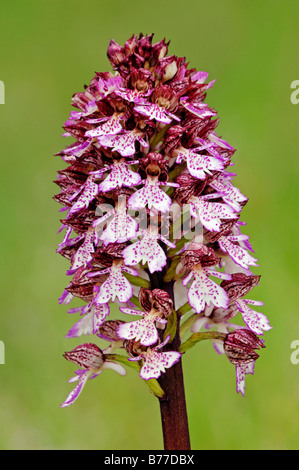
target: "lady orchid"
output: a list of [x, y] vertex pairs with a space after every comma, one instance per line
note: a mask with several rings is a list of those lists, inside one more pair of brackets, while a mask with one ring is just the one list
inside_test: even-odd
[[[58, 301], [67, 305], [75, 298], [80, 298], [84, 305], [69, 309], [69, 314], [79, 314], [79, 318], [67, 333], [66, 337], [94, 336], [95, 340], [78, 346], [63, 356], [81, 367], [72, 380], [78, 383], [61, 406], [65, 407], [74, 403], [88, 381], [109, 368], [124, 376], [126, 366], [133, 367], [159, 400], [162, 419], [165, 449], [189, 449], [190, 445], [182, 369], [182, 355], [202, 339], [211, 339], [217, 352], [227, 357], [236, 367], [237, 392], [245, 393], [245, 375], [253, 373], [258, 349], [264, 346], [263, 334], [271, 328], [267, 316], [250, 308], [263, 303], [245, 297], [261, 278], [249, 270], [257, 266], [248, 235], [242, 233], [241, 211], [248, 200], [232, 182], [235, 174], [229, 171], [235, 149], [216, 133], [218, 123], [217, 112], [205, 103], [206, 96], [214, 81], [207, 82], [208, 73], [190, 68], [185, 58], [168, 55], [168, 44], [164, 40], [153, 44], [153, 35], [133, 36], [122, 46], [111, 39], [107, 52], [112, 68], [109, 72], [98, 72], [83, 91], [73, 95], [72, 104], [76, 109], [64, 124], [64, 135], [75, 140], [58, 154], [68, 167], [59, 171], [55, 182], [61, 191], [53, 198], [61, 204], [64, 215], [59, 232], [66, 231], [57, 251], [70, 262], [66, 273], [71, 279]], [[110, 345], [101, 349], [98, 341], [108, 341]]]

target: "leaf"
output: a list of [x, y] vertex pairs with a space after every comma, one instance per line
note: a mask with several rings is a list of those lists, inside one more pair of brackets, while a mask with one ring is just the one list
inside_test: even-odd
[[[129, 367], [139, 373], [140, 371], [140, 362], [134, 361], [128, 361], [128, 357], [117, 354], [108, 354], [104, 356], [108, 359], [106, 360], [117, 362], [124, 365]], [[161, 387], [156, 379], [151, 379], [147, 380], [143, 380], [149, 388], [152, 393], [157, 397], [162, 398], [165, 394], [165, 393]]]
[[180, 174], [181, 174], [186, 167], [186, 163], [184, 162], [178, 165], [174, 165], [176, 166], [169, 172], [169, 176], [168, 180], [170, 181], [172, 181]]
[[180, 261], [180, 257], [178, 256], [173, 259], [169, 268], [165, 274], [164, 279], [163, 277], [164, 282], [169, 282], [175, 277], [176, 273], [176, 269]]
[[148, 380], [144, 380], [144, 381], [151, 391], [156, 397], [161, 398], [165, 395], [165, 393], [156, 379], [150, 379]]
[[167, 319], [167, 325], [163, 335], [164, 341], [170, 334], [170, 337], [169, 342], [173, 341], [174, 338], [176, 333], [177, 327], [177, 314], [175, 310], [173, 310], [173, 311]]
[[117, 362], [124, 365], [125, 366], [127, 366], [133, 369], [139, 373], [140, 371], [140, 366], [139, 362], [135, 361], [130, 361], [129, 362], [128, 357], [117, 354], [106, 354], [105, 356], [107, 360]]
[[141, 307], [139, 300], [137, 296], [133, 295], [130, 300], [130, 302], [131, 302], [137, 307], [138, 307], [139, 310]]
[[199, 317], [200, 316], [196, 313], [194, 313], [186, 320], [181, 324], [180, 329], [180, 338], [182, 339], [187, 332], [193, 324]]
[[181, 316], [187, 313], [193, 309], [190, 305], [188, 301], [180, 307], [177, 311], [178, 316]]
[[149, 288], [151, 284], [150, 285], [150, 281], [147, 280], [138, 276], [134, 276], [126, 272], [123, 272], [123, 274], [128, 280], [131, 284], [137, 286], [147, 288]]
[[181, 250], [185, 244], [186, 243], [190, 241], [190, 240], [184, 237], [182, 237], [176, 244], [176, 248], [170, 248], [167, 253], [167, 256], [170, 257], [174, 256], [177, 252]]

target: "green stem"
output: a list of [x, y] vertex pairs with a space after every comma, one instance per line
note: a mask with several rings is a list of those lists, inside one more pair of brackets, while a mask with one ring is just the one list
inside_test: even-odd
[[226, 334], [224, 333], [219, 332], [215, 331], [211, 331], [209, 332], [195, 333], [191, 335], [189, 339], [185, 342], [181, 344], [179, 348], [179, 352], [184, 353], [189, 349], [199, 342], [207, 339], [224, 341]]
[[151, 138], [149, 142], [150, 146], [150, 150], [154, 150], [154, 149], [156, 146], [163, 138], [168, 129], [172, 126], [172, 123], [166, 125], [155, 135]]

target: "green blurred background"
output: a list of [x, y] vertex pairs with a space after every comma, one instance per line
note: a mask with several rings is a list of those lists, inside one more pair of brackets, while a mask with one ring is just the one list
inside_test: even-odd
[[52, 0], [2, 1], [1, 5], [0, 26], [1, 47], [0, 78], [5, 84], [5, 105], [0, 105], [1, 161], [1, 295], [0, 338], [5, 344], [5, 364], [0, 366], [0, 449], [162, 449], [162, 438], [158, 402], [133, 370], [124, 378], [109, 371], [89, 383], [74, 406], [64, 409], [58, 408], [73, 386], [67, 383], [75, 368], [62, 357], [63, 352], [84, 341], [64, 338], [76, 319], [67, 314], [67, 307], [58, 305], [58, 299], [68, 281], [65, 275], [68, 263], [54, 251], [63, 237], [58, 235], [60, 206], [51, 199], [58, 189], [53, 183], [58, 169], [65, 167], [60, 158], [52, 156], [68, 143], [61, 136], [63, 123], [69, 115], [71, 94], [83, 89], [97, 71], [112, 70], [105, 55], [110, 37], [122, 44], [133, 34], [155, 32], [155, 42], [165, 38], [171, 41], [169, 53], [186, 57], [192, 67], [209, 72], [209, 79], [217, 79], [206, 101], [219, 112], [220, 122], [217, 132], [238, 149], [235, 155], [236, 185], [250, 198], [242, 216], [260, 264], [253, 272], [262, 275], [261, 285], [254, 290], [252, 298], [265, 301], [263, 312], [267, 314], [273, 327], [266, 335], [266, 347], [257, 363], [254, 377], [247, 377], [246, 398], [235, 392], [234, 367], [214, 352], [211, 344], [198, 344], [183, 360], [192, 449], [297, 449], [299, 436], [299, 366], [290, 362], [292, 340], [299, 340], [298, 291], [298, 211], [297, 206], [299, 105], [290, 103], [291, 82], [299, 78], [298, 55], [298, 30], [299, 14], [297, 1], [198, 1], [141, 1]]

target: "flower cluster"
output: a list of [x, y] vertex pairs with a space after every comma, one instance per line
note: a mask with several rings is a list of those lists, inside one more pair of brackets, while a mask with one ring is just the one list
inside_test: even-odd
[[[138, 361], [141, 379], [156, 379], [182, 357], [179, 348], [169, 349], [173, 335], [178, 334], [183, 317], [191, 312], [191, 320], [187, 318], [193, 333], [205, 328], [223, 332], [228, 336], [221, 344], [215, 343], [218, 351], [224, 353], [237, 366], [237, 390], [244, 393], [244, 377], [251, 371], [257, 355], [251, 351], [263, 344], [257, 337], [271, 328], [265, 315], [250, 308], [261, 303], [243, 298], [260, 280], [250, 272], [251, 266], [257, 266], [248, 237], [241, 232], [240, 214], [248, 199], [231, 183], [235, 175], [228, 170], [235, 149], [216, 134], [218, 120], [216, 111], [205, 103], [206, 93], [215, 81], [207, 82], [208, 74], [189, 67], [185, 59], [168, 54], [168, 44], [164, 40], [153, 44], [153, 35], [133, 36], [122, 46], [111, 40], [107, 54], [114, 72], [97, 73], [83, 92], [76, 93], [72, 99], [73, 110], [64, 125], [64, 135], [76, 140], [59, 153], [67, 167], [59, 171], [56, 182], [61, 191], [53, 198], [62, 205], [61, 212], [65, 212], [61, 228], [65, 233], [57, 251], [71, 262], [66, 274], [72, 278], [60, 298], [60, 303], [69, 304], [74, 297], [81, 299], [85, 305], [68, 310], [81, 316], [68, 332], [67, 337], [92, 335], [110, 342], [109, 348], [102, 350], [94, 343], [86, 343], [65, 354], [66, 359], [84, 367], [75, 373], [79, 383], [62, 406], [73, 403], [88, 379], [96, 376], [109, 366], [121, 374], [126, 372], [117, 362], [117, 356], [108, 355], [119, 346], [131, 361]], [[251, 342], [248, 348], [241, 346], [242, 354], [232, 354], [236, 340], [230, 340], [232, 331], [247, 335]], [[112, 304], [117, 305], [122, 319], [112, 320]], [[229, 322], [240, 312], [246, 327]], [[169, 334], [170, 325], [177, 325], [178, 330]], [[175, 297], [169, 293], [169, 286], [174, 286]], [[174, 299], [180, 308], [175, 312]], [[163, 348], [168, 341], [167, 353]]]

